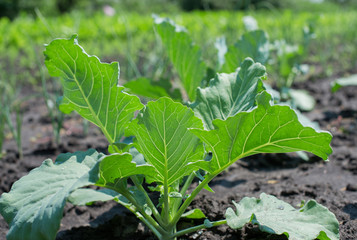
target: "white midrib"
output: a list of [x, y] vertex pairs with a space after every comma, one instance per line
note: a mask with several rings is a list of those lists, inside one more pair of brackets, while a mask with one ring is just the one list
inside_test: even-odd
[[[100, 120], [97, 114], [92, 107], [81, 86], [75, 74], [72, 70], [68, 65], [67, 63], [63, 61], [71, 72], [74, 80], [84, 100], [88, 106], [88, 108], [96, 121], [96, 123], [101, 129], [103, 133], [107, 139], [110, 143], [114, 143], [115, 141], [110, 135], [106, 129], [103, 124]], [[62, 45], [63, 50], [70, 56], [72, 60], [74, 60], [73, 58], [63, 46]], [[74, 62], [75, 64], [75, 61]]]
[[84, 92], [82, 88], [80, 86], [79, 82], [74, 73], [73, 72], [73, 76], [77, 85], [79, 90], [81, 93], [83, 97], [83, 98], [88, 106], [88, 108], [92, 114], [93, 117], [95, 118], [96, 122], [101, 129], [103, 133], [110, 143], [114, 143], [115, 141], [110, 135], [107, 130], [102, 123], [99, 118], [97, 114], [92, 107], [90, 103], [88, 98], [86, 97]]

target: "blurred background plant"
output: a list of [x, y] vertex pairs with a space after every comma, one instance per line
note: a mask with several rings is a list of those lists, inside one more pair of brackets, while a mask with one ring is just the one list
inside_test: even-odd
[[20, 97], [20, 90], [22, 89], [17, 86], [16, 77], [16, 72], [14, 68], [10, 64], [7, 69], [4, 65], [0, 65], [2, 70], [0, 73], [0, 123], [0, 159], [7, 152], [3, 152], [2, 146], [5, 139], [12, 138], [15, 140], [18, 149], [20, 160], [23, 156], [22, 147], [22, 141], [21, 137], [22, 125], [22, 119], [21, 104], [25, 99]]

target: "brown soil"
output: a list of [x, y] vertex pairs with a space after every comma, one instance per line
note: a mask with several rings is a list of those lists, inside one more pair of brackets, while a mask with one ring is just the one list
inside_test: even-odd
[[[339, 92], [332, 94], [329, 89], [330, 80], [319, 80], [314, 82], [299, 84], [295, 87], [307, 89], [317, 99], [317, 106], [315, 110], [307, 114], [312, 120], [318, 121], [323, 129], [329, 131], [334, 135], [332, 143], [334, 151], [328, 163], [314, 157], [310, 162], [301, 161], [295, 154], [270, 154], [254, 156], [236, 163], [226, 172], [217, 177], [210, 185], [216, 193], [202, 192], [193, 203], [191, 207], [199, 207], [203, 210], [210, 220], [222, 220], [226, 208], [232, 205], [232, 200], [239, 201], [245, 196], [256, 197], [263, 192], [277, 196], [295, 206], [303, 200], [314, 199], [328, 208], [336, 215], [340, 225], [341, 239], [357, 239], [357, 87], [342, 88]], [[8, 154], [0, 162], [0, 194], [9, 191], [13, 183], [32, 169], [39, 166], [44, 159], [49, 158], [54, 159], [59, 152], [70, 152], [95, 148], [100, 151], [105, 151], [107, 144], [105, 139], [97, 128], [90, 126], [88, 135], [84, 136], [81, 120], [77, 115], [67, 116], [62, 133], [60, 146], [53, 144], [51, 126], [44, 103], [41, 99], [33, 99], [23, 106], [24, 113], [23, 130], [24, 159], [20, 160], [13, 140], [6, 140], [4, 148]], [[65, 209], [60, 231], [57, 236], [57, 240], [156, 239], [130, 212], [113, 202], [106, 202], [83, 207], [76, 207], [68, 204]], [[287, 239], [281, 236], [273, 236], [260, 233], [255, 226], [249, 225], [240, 231], [234, 231], [224, 226], [201, 231], [182, 238], [188, 239]], [[0, 239], [4, 239], [9, 227], [1, 216], [0, 217]]]

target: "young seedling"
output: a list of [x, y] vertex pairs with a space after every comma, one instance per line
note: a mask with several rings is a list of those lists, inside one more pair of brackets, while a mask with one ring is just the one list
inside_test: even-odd
[[[66, 202], [79, 205], [99, 201], [114, 200], [131, 211], [161, 240], [171, 240], [188, 233], [225, 224], [235, 229], [241, 228], [247, 223], [257, 224], [262, 231], [277, 234], [284, 234], [292, 239], [339, 239], [339, 234], [337, 218], [324, 207], [312, 199], [298, 209], [272, 196], [262, 193], [259, 198], [244, 198], [238, 203], [234, 203], [235, 209], [228, 208], [223, 219], [211, 222], [200, 209], [186, 211], [194, 198], [204, 189], [210, 190], [208, 184], [219, 174], [241, 158], [260, 153], [270, 153], [308, 151], [326, 160], [332, 150], [329, 144], [332, 137], [330, 133], [317, 131], [300, 123], [294, 111], [288, 106], [272, 105], [271, 97], [264, 89], [261, 79], [265, 74], [265, 67], [249, 58], [244, 60], [236, 72], [229, 74], [218, 74], [206, 88], [197, 88], [195, 92], [189, 91], [188, 98], [197, 100], [186, 106], [165, 96], [144, 106], [137, 97], [123, 92], [123, 87], [118, 85], [119, 63], [101, 63], [97, 57], [87, 55], [77, 42], [75, 36], [69, 39], [58, 39], [51, 42], [44, 52], [46, 65], [51, 76], [60, 77], [64, 92], [59, 109], [66, 113], [75, 111], [99, 127], [109, 142], [109, 155], [99, 153], [92, 149], [85, 152], [60, 154], [54, 163], [49, 159], [15, 183], [9, 193], [4, 193], [0, 199], [0, 212], [9, 224], [8, 239], [55, 240]], [[184, 229], [178, 229], [177, 225], [182, 217], [202, 219], [202, 224]], [[124, 135], [133, 137], [133, 142], [125, 143], [120, 141]], [[188, 190], [192, 182], [197, 177], [200, 183], [192, 190]], [[160, 192], [159, 199], [152, 199], [151, 190]], [[91, 185], [102, 187], [99, 191], [85, 187]], [[150, 184], [148, 192], [144, 187], [145, 183]], [[135, 111], [139, 112], [134, 119]]]
[[351, 86], [357, 86], [357, 74], [354, 74], [344, 78], [339, 78], [335, 80], [331, 83], [331, 90], [333, 93], [337, 91], [342, 87]]
[[[16, 143], [18, 150], [20, 160], [23, 157], [21, 133], [22, 129], [22, 114], [20, 105], [24, 99], [18, 99], [18, 93], [15, 89], [15, 83], [11, 81], [10, 83], [6, 83], [0, 84], [0, 96], [1, 100], [0, 107], [0, 127], [2, 130], [1, 135], [1, 146], [4, 140], [4, 135], [6, 132], [10, 132], [12, 136]], [[15, 124], [14, 122], [13, 115], [15, 115]]]

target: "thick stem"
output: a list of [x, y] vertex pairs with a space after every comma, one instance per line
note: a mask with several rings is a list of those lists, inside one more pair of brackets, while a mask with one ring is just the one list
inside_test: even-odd
[[[191, 184], [195, 176], [195, 173], [191, 173], [187, 179], [186, 180], [180, 192], [180, 193], [184, 199], [186, 192], [188, 188]], [[176, 214], [178, 207], [179, 209], [181, 202], [182, 204], [182, 199], [176, 199], [176, 202], [175, 200], [174, 205], [172, 209], [175, 211], [173, 214]]]
[[145, 213], [145, 211], [132, 195], [125, 187], [121, 186], [104, 186], [98, 185], [96, 186], [105, 187], [111, 189], [119, 193], [127, 199], [131, 204], [124, 204], [120, 202], [119, 203], [128, 209], [150, 228], [155, 235], [161, 240], [161, 239], [165, 240], [169, 238], [167, 238], [163, 237], [169, 235], [170, 233], [164, 229], [150, 216]]
[[207, 184], [215, 177], [221, 172], [228, 168], [231, 165], [239, 159], [249, 155], [248, 153], [252, 152], [256, 149], [251, 149], [245, 153], [238, 156], [227, 164], [223, 166], [215, 171], [205, 176], [205, 178], [193, 191], [187, 199], [183, 203], [170, 222], [171, 223], [167, 226], [169, 227], [176, 226], [177, 223], [187, 208], [191, 203], [193, 200], [197, 195], [205, 186]]
[[[158, 231], [160, 234], [159, 240], [163, 235], [167, 235], [167, 231], [160, 226], [151, 216], [147, 215], [141, 205], [137, 203], [137, 202], [135, 199], [127, 189], [121, 189], [120, 193], [126, 198], [135, 206], [137, 210], [134, 214], [139, 217], [140, 220], [145, 219], [145, 221], [143, 221], [150, 229], [155, 228], [157, 233]], [[140, 213], [140, 214], [137, 212], [138, 210]], [[155, 235], [157, 234], [154, 231]], [[141, 217], [138, 216], [141, 215]]]
[[180, 218], [183, 214], [187, 208], [199, 192], [203, 189], [205, 185], [209, 183], [219, 172], [214, 172], [214, 173], [207, 175], [206, 176], [206, 177], [193, 191], [190, 195], [183, 203], [173, 218], [168, 226], [171, 227], [176, 225]]
[[[178, 237], [183, 235], [189, 233], [197, 231], [201, 229], [208, 228], [204, 225], [206, 224], [203, 224], [199, 225], [189, 228], [179, 231], [172, 235], [172, 237]], [[221, 220], [219, 221], [211, 222], [212, 226], [213, 227], [225, 224], [227, 223], [227, 220]]]
[[164, 187], [164, 206], [163, 204], [164, 210], [163, 208], [164, 214], [164, 220], [166, 224], [165, 225], [169, 224], [170, 219], [169, 212], [169, 194], [168, 185], [165, 180]]
[[191, 173], [185, 182], [185, 183], [180, 192], [183, 197], [186, 195], [186, 192], [188, 188], [191, 184], [195, 176], [195, 173]]
[[138, 218], [145, 224], [146, 224], [153, 233], [160, 239], [161, 239], [163, 235], [162, 234], [162, 233], [155, 228], [148, 220], [139, 213], [134, 211], [132, 211], [137, 217]]

